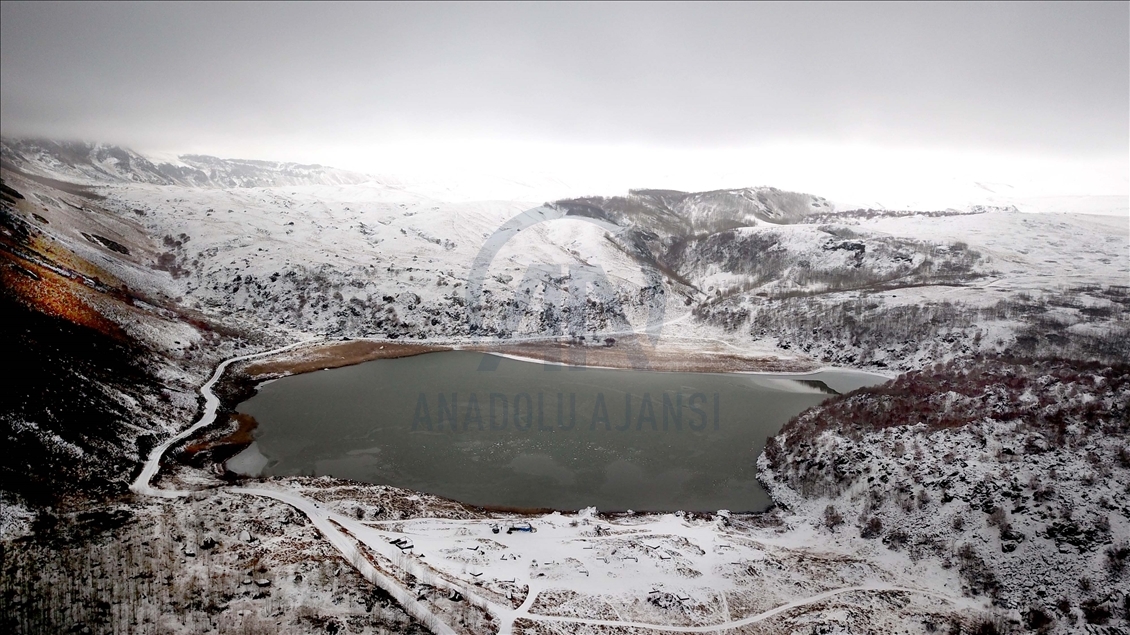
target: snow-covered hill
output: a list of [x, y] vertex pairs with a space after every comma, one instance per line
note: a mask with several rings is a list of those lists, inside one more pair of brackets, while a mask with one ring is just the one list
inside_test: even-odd
[[328, 185], [358, 184], [371, 180], [367, 175], [316, 165], [253, 160], [225, 159], [204, 155], [183, 155], [167, 161], [152, 160], [130, 149], [112, 145], [78, 142], [62, 142], [47, 140], [19, 140], [4, 138], [0, 143], [0, 154], [5, 164], [28, 174], [82, 184], [140, 183], [194, 187], [236, 188], [245, 187], [268, 187], [321, 184]]
[[870, 549], [907, 552], [914, 559], [935, 559], [942, 567], [959, 571], [967, 594], [990, 597], [1033, 631], [1059, 630], [1065, 632], [1130, 618], [1130, 506], [1126, 495], [1130, 487], [1130, 368], [1124, 363], [1113, 366], [1080, 362], [1028, 362], [991, 358], [956, 362], [925, 372], [912, 372], [885, 386], [863, 389], [807, 411], [788, 423], [760, 457], [761, 477], [774, 499], [836, 540], [856, 540], [862, 553]]
[[[722, 340], [732, 351], [874, 368], [911, 369], [956, 356], [986, 351], [1125, 354], [1126, 311], [1118, 300], [1130, 275], [1130, 238], [1120, 218], [1077, 215], [1040, 216], [993, 208], [921, 213], [841, 212], [819, 197], [764, 187], [696, 193], [638, 189], [621, 196], [569, 199], [552, 204], [564, 217], [535, 225], [511, 238], [490, 264], [478, 302], [484, 321], [476, 336], [504, 338], [641, 330], [650, 313], [647, 271], [662, 280], [666, 337]], [[347, 185], [321, 183], [270, 187], [187, 187], [167, 184], [165, 169], [123, 149], [104, 146], [4, 141], [5, 158], [20, 153], [22, 167], [9, 178], [24, 182], [44, 218], [84, 204], [66, 191], [54, 195], [45, 178], [99, 183], [100, 205], [115, 217], [135, 223], [161, 244], [147, 265], [151, 276], [160, 270], [173, 298], [224, 320], [233, 315], [275, 332], [357, 337], [459, 338], [469, 336], [466, 283], [481, 245], [506, 221], [533, 206], [525, 201], [448, 201], [376, 181]], [[573, 272], [597, 271], [607, 277], [608, 285], [589, 285], [584, 321], [568, 307]], [[291, 179], [285, 169], [252, 162], [264, 181]], [[224, 175], [237, 163], [192, 158]], [[530, 272], [559, 270], [553, 290]], [[346, 178], [331, 168], [319, 168], [310, 179]], [[41, 230], [61, 240], [66, 231], [47, 224]]]
[[[559, 297], [568, 296], [568, 268], [600, 267], [609, 277], [611, 291], [589, 290], [598, 307], [581, 334], [629, 326], [601, 322], [603, 312], [619, 313], [638, 331], [647, 319], [644, 270], [662, 272], [667, 322], [694, 313], [662, 333], [667, 337], [694, 336], [722, 339], [738, 349], [850, 365], [904, 369], [979, 350], [1004, 351], [1020, 344], [1062, 350], [1085, 340], [1116, 341], [1126, 325], [1120, 290], [1130, 276], [1127, 231], [1119, 219], [1083, 216], [1037, 216], [994, 210], [958, 215], [859, 216], [820, 214], [817, 222], [770, 223], [750, 213], [747, 198], [724, 194], [737, 203], [694, 216], [722, 230], [666, 223], [675, 214], [642, 197], [603, 207], [589, 204], [578, 215], [572, 201], [559, 203], [570, 213], [560, 220], [538, 224], [512, 238], [491, 264], [480, 301], [488, 335], [504, 337], [561, 335], [565, 306], [544, 313], [545, 288], [531, 290], [535, 301], [518, 307], [510, 303], [532, 267], [553, 266], [562, 272]], [[339, 187], [208, 189], [132, 186], [106, 188], [106, 204], [141, 223], [164, 242], [163, 264], [176, 273], [177, 292], [189, 305], [222, 314], [239, 313], [278, 327], [335, 336], [392, 335], [415, 338], [467, 336], [466, 283], [479, 248], [496, 229], [528, 206], [515, 202], [446, 203], [372, 185]], [[573, 216], [602, 215], [612, 223], [602, 227]], [[783, 209], [770, 208], [757, 214], [785, 216]], [[616, 213], [635, 204], [632, 217]]]
[[[521, 200], [466, 200], [356, 176], [329, 168], [185, 157], [163, 164], [113, 146], [5, 141], [0, 245], [5, 313], [15, 318], [15, 354], [33, 361], [0, 412], [8, 445], [5, 488], [36, 504], [61, 491], [84, 496], [117, 495], [148, 449], [189, 423], [198, 405], [195, 391], [220, 359], [310, 337], [494, 343], [586, 336], [644, 330], [658, 296], [664, 303], [658, 350], [671, 354], [717, 350], [739, 358], [805, 366], [828, 364], [915, 373], [864, 403], [859, 393], [799, 420], [781, 438], [782, 453], [762, 459], [768, 485], [790, 514], [749, 520], [764, 541], [787, 543], [800, 579], [817, 580], [828, 557], [852, 570], [857, 561], [905, 580], [923, 574], [941, 593], [962, 576], [970, 594], [983, 593], [1024, 623], [1067, 628], [1117, 615], [1119, 596], [1089, 591], [1125, 580], [1104, 572], [1124, 560], [1125, 508], [1116, 499], [1125, 488], [1125, 375], [1107, 371], [1130, 358], [1130, 237], [1124, 219], [1069, 214], [1041, 216], [994, 208], [906, 213], [837, 211], [821, 197], [761, 187], [694, 193], [653, 190], [558, 201], [537, 207]], [[512, 218], [528, 212], [551, 219], [511, 232], [482, 272], [473, 265], [490, 238]], [[1037, 578], [1021, 555], [1060, 565], [1064, 573]], [[857, 431], [850, 419], [868, 404], [878, 404], [888, 423], [869, 410]], [[936, 414], [954, 411], [969, 419], [929, 428]], [[217, 485], [212, 474], [182, 465], [194, 482]], [[1041, 480], [1053, 470], [1063, 486], [1049, 493]], [[468, 280], [481, 273], [482, 294], [468, 297]], [[482, 323], [471, 328], [468, 301], [478, 304]], [[848, 622], [863, 624], [866, 613], [856, 601]], [[967, 474], [933, 473], [962, 460]], [[227, 386], [224, 403], [237, 401], [239, 387]], [[1077, 593], [1057, 590], [1079, 576]], [[997, 366], [967, 367], [987, 355]], [[1045, 593], [1038, 602], [1021, 602], [1027, 592]], [[834, 558], [815, 546], [832, 539]], [[22, 509], [5, 502], [2, 520]]]

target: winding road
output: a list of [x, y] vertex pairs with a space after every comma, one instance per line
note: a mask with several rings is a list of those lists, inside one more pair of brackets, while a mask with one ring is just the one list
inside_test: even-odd
[[189, 495], [189, 491], [159, 489], [152, 487], [151, 482], [159, 470], [164, 453], [173, 445], [214, 422], [220, 403], [219, 398], [213, 393], [212, 389], [229, 366], [234, 363], [272, 355], [313, 343], [318, 340], [310, 339], [266, 351], [233, 357], [222, 361], [216, 368], [212, 376], [199, 390], [205, 401], [204, 411], [196, 422], [188, 428], [157, 446], [151, 451], [141, 472], [131, 485], [130, 490], [137, 494], [156, 497], [175, 498]]

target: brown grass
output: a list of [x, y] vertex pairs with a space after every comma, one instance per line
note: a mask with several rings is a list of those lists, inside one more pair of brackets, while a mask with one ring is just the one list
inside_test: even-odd
[[450, 350], [450, 347], [430, 345], [404, 344], [363, 340], [353, 340], [300, 349], [267, 359], [253, 362], [242, 371], [253, 379], [263, 379], [278, 376], [304, 373], [313, 371], [346, 366], [373, 360], [406, 357], [432, 352]]
[[185, 446], [184, 453], [189, 458], [199, 452], [230, 446], [234, 449], [243, 449], [254, 441], [253, 433], [259, 423], [250, 415], [242, 413], [233, 413], [230, 419], [238, 424], [236, 430], [220, 438], [211, 440], [204, 440]]

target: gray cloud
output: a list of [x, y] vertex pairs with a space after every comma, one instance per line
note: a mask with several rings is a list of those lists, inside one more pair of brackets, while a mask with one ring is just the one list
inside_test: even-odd
[[1127, 153], [1130, 84], [1130, 16], [1127, 3], [887, 4], [590, 4], [576, 5], [512, 4], [58, 4], [3, 2], [0, 26], [0, 120], [5, 134], [36, 134], [116, 141], [151, 148], [211, 147], [233, 153], [267, 139], [296, 146], [461, 137], [709, 148], [788, 140], [861, 140], [883, 144], [932, 145], [1084, 155]]

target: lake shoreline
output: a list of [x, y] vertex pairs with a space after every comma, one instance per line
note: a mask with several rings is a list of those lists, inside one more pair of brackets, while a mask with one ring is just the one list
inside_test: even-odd
[[803, 377], [736, 373], [636, 370], [536, 363], [473, 350], [448, 350], [429, 355], [405, 355], [420, 348], [382, 349], [369, 345], [367, 353], [397, 357], [314, 373], [295, 374], [263, 385], [255, 396], [236, 407], [265, 424], [256, 435], [260, 451], [273, 465], [264, 475], [328, 475], [349, 480], [417, 489], [472, 504], [524, 508], [578, 509], [595, 505], [602, 509], [658, 511], [736, 509], [759, 510], [769, 505], [750, 467], [766, 437], [774, 434], [787, 419], [839, 392], [887, 380], [872, 374], [826, 372]]
[[517, 360], [565, 366], [578, 366], [614, 370], [646, 370], [660, 372], [777, 374], [808, 374], [829, 368], [812, 360], [716, 352], [684, 345], [650, 347], [642, 336], [625, 336], [610, 345], [588, 345], [550, 339], [540, 341], [507, 343], [452, 342], [436, 343], [405, 343], [394, 340], [362, 339], [318, 343], [240, 365], [237, 372], [253, 382], [328, 369], [349, 366], [375, 360], [408, 357], [427, 353], [455, 350], [488, 353]]
[[[313, 342], [257, 359], [233, 364], [217, 383], [216, 394], [220, 401], [219, 415], [214, 423], [183, 441], [184, 446], [203, 443], [216, 444], [216, 460], [208, 461], [218, 468], [226, 482], [254, 481], [258, 478], [237, 474], [226, 469], [227, 460], [245, 450], [253, 439], [257, 422], [240, 421], [236, 408], [265, 385], [283, 377], [357, 365], [376, 360], [401, 358], [446, 351], [483, 352], [503, 358], [534, 363], [612, 370], [638, 370], [631, 362], [636, 361], [629, 354], [631, 347], [638, 351], [640, 344], [628, 336], [610, 346], [589, 346], [558, 340], [510, 343], [470, 343], [455, 341], [428, 343], [411, 343], [380, 339], [366, 339]], [[794, 375], [800, 377], [836, 368], [820, 365], [809, 360], [796, 360], [694, 350], [691, 342], [681, 341], [648, 353], [646, 360], [650, 372], [682, 372], [745, 375]], [[489, 505], [484, 506], [454, 501], [483, 512], [528, 514], [540, 509]], [[200, 460], [183, 460], [177, 461], [200, 469]], [[741, 513], [757, 514], [761, 512], [747, 510]]]

